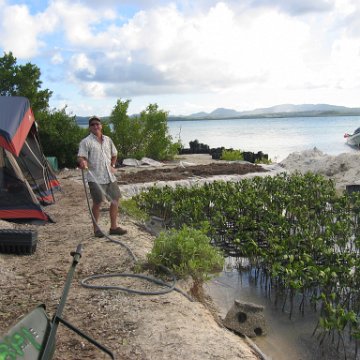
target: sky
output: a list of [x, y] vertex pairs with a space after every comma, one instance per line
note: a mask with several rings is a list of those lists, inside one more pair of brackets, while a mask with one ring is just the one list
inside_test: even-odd
[[31, 63], [39, 67], [43, 89], [47, 88], [53, 92], [50, 102], [51, 109], [66, 109], [67, 114], [81, 116], [109, 116], [118, 100], [130, 100], [129, 114], [135, 114], [146, 109], [149, 104], [156, 104], [171, 115], [187, 115], [200, 112], [210, 112], [219, 107], [243, 111], [283, 104], [329, 104], [360, 108], [360, 0], [231, 0], [227, 1], [195, 0], [172, 1], [164, 0], [0, 0], [0, 54], [12, 52], [19, 64]]

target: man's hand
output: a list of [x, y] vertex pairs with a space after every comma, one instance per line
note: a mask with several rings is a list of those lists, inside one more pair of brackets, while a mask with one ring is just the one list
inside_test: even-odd
[[116, 169], [115, 166], [111, 165], [110, 168], [110, 170], [112, 174], [116, 173]]
[[79, 165], [80, 169], [84, 170], [88, 169], [88, 164], [86, 160], [85, 159], [81, 159], [79, 162]]

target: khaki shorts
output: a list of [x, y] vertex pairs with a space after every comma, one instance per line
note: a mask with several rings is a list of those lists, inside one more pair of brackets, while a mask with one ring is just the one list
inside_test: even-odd
[[90, 182], [88, 183], [91, 196], [93, 202], [98, 204], [104, 201], [104, 196], [109, 201], [113, 201], [113, 200], [117, 201], [120, 199], [121, 195], [119, 187], [116, 182], [114, 182], [106, 184], [98, 184], [94, 182]]

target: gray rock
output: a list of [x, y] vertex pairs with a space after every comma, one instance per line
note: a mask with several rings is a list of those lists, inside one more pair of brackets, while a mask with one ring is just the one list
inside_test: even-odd
[[267, 327], [263, 311], [264, 307], [263, 306], [251, 303], [246, 303], [235, 300], [234, 304], [228, 312], [224, 320], [224, 326], [236, 332], [249, 337], [253, 337], [262, 335], [266, 335], [267, 331]]

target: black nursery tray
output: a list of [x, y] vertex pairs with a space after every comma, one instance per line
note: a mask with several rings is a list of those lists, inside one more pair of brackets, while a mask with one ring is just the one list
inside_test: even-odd
[[360, 190], [360, 185], [358, 184], [353, 184], [349, 185], [346, 185], [346, 190], [348, 194], [350, 194], [354, 192], [359, 192]]
[[32, 254], [36, 251], [37, 239], [37, 231], [33, 230], [27, 230], [5, 229], [0, 229], [0, 253], [12, 254], [16, 254], [27, 255]]

